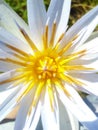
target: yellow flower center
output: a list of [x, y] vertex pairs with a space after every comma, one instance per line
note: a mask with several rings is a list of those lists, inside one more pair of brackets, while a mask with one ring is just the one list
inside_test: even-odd
[[45, 79], [43, 80], [50, 79], [56, 77], [57, 69], [57, 65], [55, 59], [54, 59], [50, 57], [46, 56], [44, 57], [40, 57], [40, 59], [38, 59], [37, 63], [35, 65], [36, 74], [38, 75], [38, 79]]
[[29, 63], [28, 64], [24, 70], [22, 68], [22, 72], [27, 73], [26, 75], [27, 79], [28, 80], [32, 79], [33, 80], [34, 78], [34, 81], [38, 82], [42, 81], [46, 83], [48, 79], [53, 80], [56, 78], [57, 78], [59, 67], [58, 68], [59, 64], [58, 55], [55, 49], [54, 50], [50, 48], [46, 50], [44, 50], [41, 52], [39, 51], [35, 52], [35, 54], [28, 57], [27, 58], [25, 62], [27, 63], [25, 64]]

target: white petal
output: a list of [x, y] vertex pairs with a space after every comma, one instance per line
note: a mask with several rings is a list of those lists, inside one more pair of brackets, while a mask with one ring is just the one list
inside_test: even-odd
[[21, 84], [16, 86], [14, 86], [16, 87], [10, 90], [11, 92], [9, 96], [4, 100], [0, 107], [0, 120], [1, 120], [11, 112], [14, 107], [20, 103], [18, 100], [19, 98], [23, 93], [28, 86], [28, 83], [27, 85]]
[[[21, 48], [25, 50], [25, 48], [28, 52], [31, 51], [31, 48], [29, 47], [25, 38], [21, 32], [20, 28], [24, 30], [28, 35], [31, 39], [31, 36], [29, 28], [25, 22], [10, 8], [4, 1], [0, 1], [0, 26], [12, 34], [13, 34], [13, 38], [12, 39], [15, 37], [18, 37], [16, 38], [20, 39], [20, 45], [18, 46], [22, 47], [20, 46], [24, 46]], [[16, 43], [14, 40], [14, 44], [18, 44], [16, 39]], [[0, 39], [2, 39], [1, 36]], [[24, 44], [26, 45], [23, 45]]]
[[[14, 64], [10, 62], [7, 62], [6, 59], [11, 59], [15, 61], [23, 62], [24, 59], [22, 60], [18, 58], [16, 58], [18, 57], [14, 55], [17, 54], [15, 55], [19, 54], [17, 55], [21, 56], [21, 54], [17, 53], [18, 52], [12, 50], [7, 47], [8, 44], [1, 42], [0, 43], [0, 48], [1, 46], [0, 51], [0, 59], [1, 57], [0, 62], [0, 72], [4, 72], [8, 71], [12, 69], [15, 69], [20, 67], [22, 66], [18, 64]], [[22, 55], [22, 57], [24, 57], [24, 55]], [[3, 61], [4, 58], [5, 61]]]
[[[22, 130], [23, 129], [25, 125], [26, 119], [28, 112], [29, 109], [32, 102], [32, 98], [33, 94], [32, 91], [29, 93], [22, 99], [18, 113], [16, 117], [15, 125], [14, 130]], [[25, 109], [24, 110], [24, 108], [25, 108]]]
[[[8, 71], [4, 73], [1, 73], [0, 76], [0, 84], [1, 82], [0, 86], [0, 90], [1, 92], [5, 90], [11, 89], [12, 88], [16, 86], [12, 84], [15, 84], [12, 82], [7, 82], [5, 81], [13, 78], [11, 77], [17, 76], [16, 71], [15, 69]], [[4, 82], [3, 84], [1, 83]]]
[[66, 129], [71, 130], [78, 130], [79, 124], [78, 120], [77, 120], [73, 114], [71, 113], [70, 112], [67, 108], [65, 109], [64, 105], [62, 103], [59, 99], [58, 97], [59, 108], [60, 118], [59, 116], [60, 120], [60, 130], [68, 130]]
[[77, 48], [83, 44], [88, 38], [92, 33], [98, 24], [98, 17], [97, 15], [93, 21], [92, 19], [92, 21], [88, 26], [84, 28], [85, 31], [82, 37], [81, 36], [79, 41], [77, 42], [80, 42], [76, 44], [76, 48]]
[[82, 59], [86, 59], [84, 60], [88, 59], [92, 60], [90, 59], [97, 59], [98, 61], [98, 37], [97, 37], [93, 39], [88, 42], [87, 42], [79, 47], [77, 51], [84, 50], [86, 50], [86, 54], [82, 57]]
[[11, 91], [10, 95], [6, 98], [0, 106], [0, 121], [4, 119], [12, 110], [17, 104], [17, 99], [16, 101], [17, 97], [17, 93], [18, 93], [20, 88], [16, 88], [18, 89], [13, 89], [13, 91]]
[[[55, 130], [59, 130], [58, 113], [59, 114], [58, 108], [56, 108], [57, 106], [54, 107], [54, 111], [51, 109], [49, 97], [47, 90], [46, 89], [44, 100], [44, 104], [43, 102], [41, 113], [41, 117], [43, 126], [43, 130], [53, 130], [51, 129]], [[55, 105], [57, 105], [56, 103]]]
[[57, 26], [56, 39], [55, 38], [56, 41], [54, 42], [58, 42], [57, 41], [61, 35], [65, 32], [67, 25], [69, 17], [70, 9], [71, 0], [67, 1], [69, 0], [51, 0], [49, 8], [48, 7], [47, 17], [50, 18], [49, 23], [49, 27], [52, 26], [53, 22], [56, 22]]
[[30, 130], [35, 130], [38, 124], [40, 116], [41, 106], [41, 102], [39, 101], [38, 103], [35, 111], [33, 115], [32, 113], [32, 117], [34, 117], [30, 119], [32, 119], [31, 127], [30, 125]]
[[57, 89], [59, 96], [60, 99], [66, 108], [77, 117], [78, 120], [90, 130], [94, 130], [94, 128], [98, 129], [98, 123], [96, 122], [97, 118], [96, 116], [84, 102], [78, 94], [73, 88], [69, 86], [65, 86], [66, 88], [69, 92], [71, 94], [72, 98], [70, 98], [66, 97], [66, 96], [62, 90], [57, 88]]
[[[68, 30], [61, 44], [64, 44], [62, 46], [69, 42], [73, 38], [76, 36], [78, 36], [78, 33], [83, 29], [85, 29], [84, 33], [82, 37], [82, 39], [80, 36], [80, 41], [82, 42], [78, 42], [82, 44], [85, 40], [87, 40], [90, 35], [94, 29], [95, 27], [96, 25], [97, 27], [98, 21], [98, 12], [97, 14], [98, 10], [98, 6], [96, 7], [90, 11], [79, 20]], [[83, 42], [82, 40], [83, 38]]]
[[70, 120], [70, 125], [71, 123], [72, 130], [74, 130], [78, 129], [79, 125], [79, 123], [77, 119], [75, 117], [70, 111], [66, 109]]
[[[53, 12], [54, 14], [53, 10], [56, 11], [55, 8], [57, 1], [58, 0], [51, 0], [50, 3], [49, 8], [48, 6], [47, 16], [51, 16], [52, 14]], [[53, 17], [50, 18], [53, 19]], [[52, 21], [53, 21], [53, 20], [52, 19]]]
[[[40, 116], [41, 104], [40, 100], [35, 107], [33, 106], [32, 105], [33, 100], [36, 89], [36, 86], [23, 98], [21, 107], [19, 111], [18, 115], [16, 119], [15, 130], [19, 129], [20, 130], [22, 129], [25, 130], [29, 129], [32, 130], [32, 129], [35, 130], [37, 126]], [[24, 107], [26, 107], [25, 109], [24, 111]], [[29, 103], [26, 102], [30, 101], [29, 102]], [[21, 119], [22, 120], [22, 124], [21, 121]], [[22, 119], [23, 118], [23, 121]]]
[[[6, 98], [7, 100], [7, 98], [13, 91], [13, 89], [9, 90], [7, 90], [2, 92], [0, 89], [0, 104], [2, 104], [3, 103]], [[1, 84], [0, 86], [1, 88]]]
[[[87, 70], [79, 70], [78, 72], [88, 73], [91, 72], [96, 72], [94, 73], [98, 72], [98, 63], [97, 54], [90, 55], [88, 52], [87, 56], [83, 56], [83, 58], [77, 58], [77, 59], [70, 62], [69, 65], [73, 65], [71, 66], [76, 65], [82, 65], [87, 68], [91, 68], [93, 69]], [[74, 73], [76, 71], [75, 69]], [[91, 59], [90, 60], [90, 58], [91, 58]], [[71, 72], [71, 71], [70, 70], [70, 72]], [[72, 72], [73, 72], [73, 71], [72, 70]]]
[[0, 74], [0, 82], [1, 82], [5, 80], [11, 79], [12, 77], [16, 75], [16, 70], [13, 70]]
[[8, 63], [0, 61], [0, 73], [3, 72], [11, 71], [11, 70], [19, 68], [21, 66], [10, 64], [12, 63]]
[[[96, 37], [97, 38], [90, 40], [92, 41], [89, 41], [86, 43], [82, 45], [82, 46], [75, 50], [74, 51], [73, 53], [78, 52], [84, 50], [86, 50], [85, 54], [81, 57], [78, 57], [77, 59], [70, 61], [69, 65], [82, 65], [89, 68], [93, 68], [95, 69], [90, 71], [98, 71], [98, 47], [97, 42], [98, 44], [98, 38]], [[84, 72], [87, 72], [88, 71], [89, 73], [88, 69], [87, 71]]]
[[[20, 67], [17, 65], [13, 65], [10, 63], [6, 63], [2, 61], [0, 61], [0, 72], [4, 72]], [[9, 57], [10, 59], [11, 55], [7, 55], [9, 54], [0, 49], [0, 58], [8, 58]]]
[[27, 32], [29, 33], [29, 29], [27, 25], [14, 11], [2, 0], [0, 2], [0, 26], [4, 27], [6, 29], [13, 34], [22, 40], [23, 40], [23, 37], [19, 29], [16, 24], [16, 22]]
[[[58, 25], [56, 34], [55, 43], [57, 42], [62, 34], [65, 33], [66, 28], [67, 30], [67, 25], [69, 17], [70, 10], [71, 0], [67, 1], [69, 0], [63, 0], [63, 3], [61, 8], [58, 8], [58, 13], [59, 21], [57, 18], [57, 21], [56, 21]], [[60, 2], [61, 2], [61, 1], [60, 0]], [[61, 10], [60, 11], [60, 9], [61, 9]], [[59, 12], [60, 12], [60, 13], [59, 14]]]
[[83, 87], [79, 86], [77, 86], [79, 89], [88, 93], [93, 94], [97, 96], [98, 96], [98, 74], [96, 73], [70, 73], [70, 75], [82, 82], [85, 84], [81, 86]]
[[14, 83], [8, 83], [0, 85], [0, 92], [3, 92], [9, 90], [9, 92], [12, 88], [16, 87]]
[[[35, 130], [38, 124], [40, 116], [41, 104], [41, 102], [39, 101], [36, 107], [33, 107], [31, 112], [29, 116], [28, 114], [30, 113], [27, 113], [26, 121], [24, 126], [24, 130], [28, 130], [27, 129], [33, 130], [31, 129]], [[30, 104], [29, 111], [31, 106]], [[17, 122], [17, 124], [18, 124], [18, 123]], [[17, 129], [16, 128], [16, 130], [17, 130]]]
[[96, 32], [93, 32], [87, 40], [88, 41], [89, 41], [97, 37], [98, 37], [98, 31], [94, 31]]
[[[32, 53], [32, 51], [28, 44], [22, 41], [12, 34], [3, 28], [0, 27], [0, 39], [1, 43], [0, 44], [1, 48], [5, 48], [3, 47], [8, 44], [9, 45], [13, 46], [21, 50], [22, 50], [28, 54], [28, 53]], [[4, 46], [2, 42], [6, 43], [5, 44]], [[6, 51], [8, 51], [7, 48]]]
[[[14, 54], [13, 51], [12, 51], [6, 46], [7, 44], [0, 41], [0, 58], [7, 58]], [[7, 54], [7, 52], [8, 52], [8, 53]], [[9, 53], [11, 54], [8, 54]]]
[[95, 72], [98, 72], [98, 59], [96, 60], [95, 58], [95, 61], [87, 65], [87, 67], [90, 67], [95, 69]]
[[[40, 98], [39, 100], [35, 106], [34, 105], [33, 107], [31, 102], [27, 116], [26, 121], [24, 128], [24, 130], [30, 129], [30, 130], [34, 129], [32, 130], [35, 130], [38, 124], [40, 117], [41, 105]], [[36, 85], [35, 87], [32, 91], [31, 94], [32, 98], [31, 96], [32, 99], [32, 102], [33, 102], [34, 97], [36, 90]]]
[[42, 45], [41, 47], [42, 41], [42, 35], [46, 20], [46, 13], [45, 8], [43, 2], [43, 0], [27, 0], [27, 4], [28, 14], [28, 20], [30, 28], [32, 35], [33, 40], [35, 44], [36, 44], [38, 48], [40, 47], [41, 49]]

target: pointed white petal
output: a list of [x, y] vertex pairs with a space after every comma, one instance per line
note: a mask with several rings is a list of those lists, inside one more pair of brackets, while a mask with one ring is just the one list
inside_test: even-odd
[[5, 81], [10, 80], [15, 76], [17, 76], [16, 71], [15, 69], [8, 71], [0, 74], [0, 90], [1, 92], [12, 88], [13, 88], [17, 87], [15, 86], [13, 81], [11, 82], [7, 82]]
[[71, 0], [67, 1], [69, 0], [51, 0], [50, 5], [47, 12], [47, 16], [50, 20], [49, 21], [49, 27], [51, 27], [54, 21], [55, 23], [56, 21], [57, 26], [56, 39], [55, 38], [56, 41], [54, 42], [58, 42], [57, 41], [61, 35], [65, 32], [67, 25], [69, 17], [70, 9]]
[[86, 50], [85, 54], [81, 57], [78, 57], [77, 59], [70, 61], [69, 65], [82, 65], [88, 68], [92, 68], [95, 70], [86, 70], [88, 71], [84, 70], [83, 72], [89, 72], [93, 71], [97, 72], [98, 70], [98, 47], [97, 42], [98, 44], [98, 38], [94, 38], [96, 39], [91, 39], [93, 40], [86, 42], [88, 43], [83, 44], [82, 46], [75, 50], [74, 51], [73, 53], [78, 52], [84, 50]]
[[95, 69], [95, 72], [98, 72], [98, 59], [96, 60], [95, 58], [95, 61], [87, 65], [87, 67], [90, 67]]
[[[93, 72], [97, 73], [98, 71], [98, 63], [97, 54], [92, 54], [95, 56], [93, 56], [88, 53], [88, 55], [87, 56], [83, 56], [83, 58], [79, 58], [70, 62], [69, 65], [73, 65], [71, 66], [76, 65], [82, 65], [87, 68], [93, 68], [89, 70], [80, 70], [76, 72], [76, 69], [75, 71], [71, 71], [67, 73], [73, 72], [80, 73], [90, 73], [88, 72], [92, 73], [91, 72], [95, 73]], [[91, 58], [91, 59], [90, 60], [90, 58]]]
[[[44, 100], [42, 107], [41, 114], [41, 116], [43, 127], [44, 130], [53, 130], [51, 129], [59, 130], [58, 113], [59, 114], [58, 108], [55, 108], [58, 106], [54, 106], [54, 110], [53, 111], [50, 105], [50, 103], [49, 96], [47, 91], [46, 89]], [[55, 105], [57, 105], [56, 103]]]
[[[31, 38], [31, 34], [29, 28], [25, 22], [10, 8], [3, 0], [1, 0], [0, 3], [0, 26], [15, 36], [12, 37], [18, 37], [16, 38], [20, 39], [20, 45], [18, 46], [23, 46], [23, 47], [27, 46], [26, 47], [25, 49], [24, 48], [21, 49], [24, 49], [24, 51], [26, 49], [27, 51], [30, 52], [31, 50], [31, 48], [29, 47], [25, 38], [21, 32], [21, 28], [22, 29], [27, 33], [30, 38]], [[17, 41], [17, 40], [13, 42], [16, 44], [18, 44]], [[1, 36], [0, 39], [2, 39]], [[23, 45], [24, 44], [25, 44], [27, 45]], [[29, 49], [28, 51], [27, 49]]]
[[[59, 21], [57, 18], [57, 21], [56, 21], [58, 25], [57, 28], [56, 36], [54, 44], [55, 43], [59, 40], [59, 39], [62, 34], [65, 33], [66, 28], [67, 30], [67, 25], [69, 18], [70, 9], [71, 7], [70, 8], [71, 2], [71, 0], [67, 1], [69, 0], [63, 0], [62, 7], [60, 8], [58, 8], [58, 13]], [[61, 3], [61, 0], [60, 1]]]
[[[23, 58], [24, 58], [24, 56], [22, 53], [22, 57], [20, 52], [19, 54], [16, 50], [15, 52], [14, 50], [9, 48], [8, 45], [10, 45], [3, 42], [0, 42], [0, 48], [1, 46], [0, 51], [0, 72], [4, 72], [8, 71], [12, 69], [15, 69], [21, 67], [21, 65], [17, 64], [16, 64], [9, 62], [5, 61], [8, 59], [11, 59], [15, 61], [24, 62], [24, 59], [22, 59], [18, 58], [17, 55], [20, 56]], [[16, 48], [17, 47], [11, 46], [12, 47]], [[24, 53], [26, 54], [25, 51]]]
[[17, 89], [13, 89], [13, 91], [11, 91], [10, 95], [6, 98], [0, 106], [0, 121], [4, 119], [12, 110], [17, 104], [17, 99], [16, 101], [17, 97], [17, 93], [18, 93], [20, 88], [18, 87]]
[[[15, 76], [16, 74], [15, 75], [16, 71], [15, 69], [12, 70], [9, 68], [10, 70], [6, 72], [2, 73], [0, 73], [0, 84], [1, 82], [0, 86], [0, 90], [1, 92], [5, 90], [11, 89], [11, 88], [15, 87], [13, 84], [13, 82], [10, 82], [6, 83], [6, 79], [7, 80], [8, 80]], [[9, 67], [9, 66], [4, 67], [4, 68], [3, 67], [0, 66], [0, 69], [2, 69], [2, 67], [4, 69], [5, 68], [6, 70], [6, 67]], [[4, 82], [5, 80], [5, 83], [2, 84], [2, 82]], [[1, 65], [1, 61], [0, 64]], [[3, 65], [4, 65], [4, 64], [3, 63]]]
[[0, 61], [0, 74], [2, 72], [6, 72], [11, 70], [19, 68], [21, 66], [10, 64], [12, 63], [7, 63]]
[[[9, 95], [13, 92], [13, 89], [8, 90], [2, 91], [0, 89], [0, 103], [1, 105], [4, 101], [5, 100], [6, 100]], [[1, 88], [1, 84], [0, 86]], [[13, 84], [13, 86], [14, 86], [14, 85]], [[4, 86], [3, 85], [3, 87], [4, 87]]]
[[[6, 63], [2, 61], [0, 61], [0, 72], [4, 72], [14, 69], [19, 68], [19, 66], [18, 65], [14, 65], [10, 63]], [[10, 59], [12, 56], [0, 49], [0, 58], [4, 58], [4, 59], [9, 57]]]
[[47, 15], [47, 16], [51, 16], [55, 7], [55, 6], [57, 2], [57, 0], [51, 0], [48, 8]]
[[[15, 53], [12, 51], [7, 47], [7, 44], [1, 41], [0, 41], [0, 58], [7, 58], [12, 56], [13, 57], [12, 55]], [[9, 52], [7, 53], [7, 52]], [[9, 53], [9, 54], [8, 54]]]
[[12, 77], [16, 75], [16, 70], [15, 69], [4, 73], [2, 73], [0, 75], [0, 82], [4, 81], [5, 80], [11, 79]]
[[66, 129], [71, 130], [78, 130], [79, 126], [79, 122], [78, 121], [72, 113], [70, 113], [70, 112], [67, 108], [65, 109], [64, 105], [62, 103], [59, 99], [58, 97], [58, 101], [59, 105], [58, 103], [59, 107], [59, 111], [60, 115], [59, 113], [60, 117], [59, 116], [60, 120], [59, 118], [60, 122], [60, 130], [68, 130]]
[[86, 50], [86, 53], [83, 57], [82, 55], [82, 59], [88, 60], [88, 59], [92, 60], [90, 59], [97, 59], [98, 61], [98, 37], [97, 37], [93, 39], [80, 46], [77, 51], [84, 50]]
[[79, 122], [78, 121], [72, 113], [67, 109], [66, 108], [70, 122], [72, 130], [77, 130], [79, 126]]
[[81, 43], [81, 44], [88, 39], [88, 38], [96, 26], [97, 26], [98, 22], [98, 12], [97, 14], [98, 10], [98, 6], [96, 7], [90, 11], [79, 20], [68, 30], [64, 38], [65, 39], [63, 39], [61, 44], [64, 44], [62, 46], [69, 42], [71, 40], [76, 36], [79, 36], [78, 32], [79, 33], [83, 28], [85, 30], [83, 36], [79, 38], [81, 39], [78, 41], [82, 41], [77, 43]]
[[70, 73], [70, 75], [82, 82], [85, 84], [81, 86], [83, 87], [79, 86], [76, 86], [82, 91], [84, 91], [88, 93], [93, 94], [97, 96], [98, 96], [98, 74], [93, 72], [91, 73], [83, 73], [79, 72], [81, 73]]
[[0, 2], [0, 26], [4, 27], [6, 29], [13, 34], [22, 40], [23, 40], [23, 37], [19, 29], [16, 24], [16, 22], [27, 32], [29, 33], [29, 29], [27, 25], [21, 18], [21, 17], [18, 16], [6, 3], [2, 0]]
[[0, 93], [1, 93], [8, 90], [10, 91], [12, 88], [17, 87], [13, 84], [15, 83], [9, 82], [11, 83], [8, 83], [0, 85]]
[[11, 112], [14, 107], [20, 103], [20, 101], [18, 100], [20, 96], [24, 93], [25, 89], [29, 86], [28, 85], [27, 83], [24, 87], [24, 84], [19, 84], [21, 85], [14, 86], [16, 87], [8, 91], [11, 91], [10, 95], [6, 98], [0, 106], [0, 120], [1, 120]]
[[92, 33], [98, 24], [98, 16], [96, 16], [94, 20], [92, 20], [91, 24], [90, 22], [88, 26], [84, 28], [85, 32], [83, 34], [81, 38], [80, 36], [80, 40], [77, 42], [80, 42], [76, 44], [76, 48], [77, 48], [83, 44], [88, 38]]
[[96, 128], [95, 127], [95, 125], [97, 130], [98, 128], [98, 124], [96, 122], [97, 118], [96, 116], [84, 102], [82, 99], [75, 90], [71, 87], [67, 85], [65, 86], [66, 88], [69, 92], [71, 96], [70, 98], [67, 97], [61, 89], [57, 88], [57, 89], [59, 96], [60, 99], [66, 108], [77, 117], [78, 120], [90, 130], [92, 130], [92, 127]]
[[[32, 107], [32, 109], [30, 114], [30, 116], [28, 112], [27, 114], [26, 121], [24, 125], [24, 130], [30, 129], [30, 130], [34, 129], [32, 130], [35, 130], [38, 124], [40, 116], [41, 104], [40, 100], [37, 105], [38, 106]], [[31, 105], [30, 106], [31, 108]], [[30, 111], [30, 108], [29, 109]]]
[[[19, 130], [23, 129], [24, 130], [30, 129], [31, 130], [33, 129], [34, 130], [36, 129], [40, 116], [41, 104], [40, 100], [35, 107], [33, 106], [32, 105], [33, 100], [36, 89], [37, 88], [34, 88], [23, 98], [21, 107], [20, 108], [19, 112], [16, 119], [15, 130], [19, 129]], [[24, 110], [24, 106], [26, 107]], [[22, 119], [22, 123], [21, 121]]]
[[[32, 97], [34, 92], [30, 91], [32, 92], [29, 93], [22, 99], [18, 113], [16, 117], [15, 125], [14, 130], [22, 130], [24, 127], [26, 122], [26, 118], [28, 113], [28, 111], [32, 102]], [[24, 110], [24, 108], [25, 108], [25, 109]]]
[[42, 35], [46, 20], [46, 12], [43, 2], [43, 0], [27, 0], [27, 4], [28, 16], [28, 20], [30, 28], [32, 35], [33, 40], [37, 47], [39, 48], [40, 47], [41, 49], [42, 45], [41, 46], [42, 42]]
[[[23, 41], [19, 39], [15, 36], [6, 30], [4, 28], [0, 27], [0, 44], [1, 48], [2, 48], [6, 47], [6, 51], [8, 52], [10, 50], [7, 50], [6, 44], [7, 45], [9, 45], [13, 46], [21, 50], [22, 50], [27, 53], [27, 54], [32, 52], [31, 48], [29, 46], [26, 42], [23, 42]], [[5, 44], [5, 45], [3, 45], [3, 41]]]
[[93, 32], [87, 40], [87, 42], [97, 37], [98, 37], [98, 31], [94, 31], [96, 32]]
[[[30, 127], [30, 130], [35, 130], [38, 124], [40, 116], [41, 106], [41, 102], [39, 101], [36, 108], [35, 107], [35, 112], [30, 115], [32, 115], [31, 121], [32, 120]], [[33, 112], [33, 110], [31, 111]]]

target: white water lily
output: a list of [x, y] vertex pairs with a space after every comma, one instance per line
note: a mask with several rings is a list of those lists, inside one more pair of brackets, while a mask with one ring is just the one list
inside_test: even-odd
[[49, 8], [46, 13], [45, 7], [42, 0], [27, 0], [28, 21], [29, 27], [25, 22], [4, 2], [0, 0], [0, 71], [4, 73], [0, 73], [0, 91], [12, 90], [10, 96], [4, 100], [0, 107], [0, 120], [3, 120], [6, 116], [9, 113], [19, 104], [19, 110], [16, 119], [14, 130], [35, 130], [37, 126], [40, 116], [44, 130], [60, 130], [59, 117], [59, 107], [58, 100], [60, 100], [68, 111], [76, 116], [78, 120], [90, 130], [98, 129], [98, 118], [92, 111], [84, 102], [80, 96], [78, 92], [80, 91], [98, 96], [98, 74], [97, 76], [98, 68], [98, 37], [95, 38], [87, 42], [86, 41], [96, 27], [98, 23], [98, 6], [93, 9], [85, 15], [79, 20], [68, 30], [68, 21], [69, 17], [71, 0], [51, 0]]

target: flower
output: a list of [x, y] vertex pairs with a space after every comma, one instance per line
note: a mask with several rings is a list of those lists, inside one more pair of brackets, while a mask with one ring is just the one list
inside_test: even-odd
[[67, 27], [70, 9], [71, 0], [51, 0], [47, 13], [42, 0], [27, 0], [28, 20], [29, 28], [27, 25], [4, 1], [0, 1], [0, 69], [3, 73], [0, 74], [0, 91], [13, 90], [10, 95], [3, 102], [0, 107], [0, 120], [4, 119], [6, 115], [14, 109], [19, 104], [19, 110], [17, 116], [14, 130], [35, 130], [39, 120], [40, 116], [41, 118], [44, 130], [59, 130], [59, 103], [58, 101], [62, 102], [65, 108], [76, 116], [81, 123], [86, 126], [89, 130], [93, 130], [98, 129], [98, 119], [96, 116], [84, 102], [80, 96], [78, 92], [80, 91], [84, 92], [98, 96], [98, 77], [97, 73], [98, 71], [97, 67], [98, 61], [98, 39], [97, 37], [87, 42], [86, 41], [92, 32], [98, 24], [98, 6], [93, 9], [79, 20], [69, 29]]

